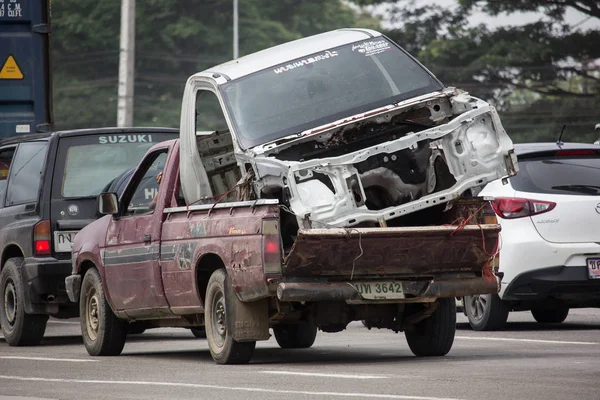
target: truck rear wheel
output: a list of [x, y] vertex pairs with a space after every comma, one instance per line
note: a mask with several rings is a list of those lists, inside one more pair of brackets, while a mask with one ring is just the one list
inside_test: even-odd
[[456, 306], [454, 298], [440, 298], [438, 301], [438, 307], [430, 317], [419, 322], [415, 326], [413, 330], [407, 330], [405, 334], [408, 344], [413, 354], [420, 357], [435, 356], [444, 356], [449, 352], [453, 344], [456, 328]]
[[48, 315], [34, 315], [25, 313], [24, 306], [24, 288], [20, 273], [20, 269], [24, 262], [22, 258], [11, 258], [6, 263], [0, 275], [0, 323], [6, 342], [12, 346], [30, 346], [39, 344], [43, 338], [48, 320]]
[[277, 342], [281, 348], [289, 349], [310, 348], [314, 343], [317, 333], [317, 326], [307, 321], [302, 320], [295, 324], [286, 324], [278, 325], [273, 328], [274, 334]]
[[232, 307], [234, 301], [240, 301], [236, 298], [225, 268], [214, 271], [209, 280], [206, 293], [205, 314], [205, 325], [207, 340], [212, 357], [217, 364], [237, 364], [248, 363], [252, 356], [256, 343], [255, 341], [243, 342], [236, 342], [233, 338], [235, 322], [228, 311], [228, 307]]
[[112, 311], [106, 299], [103, 288], [101, 278], [98, 271], [93, 268], [86, 272], [82, 282], [80, 298], [80, 316], [82, 336], [86, 349], [91, 356], [115, 356], [121, 353], [126, 340], [127, 328], [124, 321], [117, 318]]
[[465, 297], [465, 310], [469, 323], [473, 330], [478, 331], [493, 331], [503, 329], [506, 323], [509, 313], [509, 306], [504, 302], [500, 298], [497, 294], [480, 294], [482, 295], [468, 296]]

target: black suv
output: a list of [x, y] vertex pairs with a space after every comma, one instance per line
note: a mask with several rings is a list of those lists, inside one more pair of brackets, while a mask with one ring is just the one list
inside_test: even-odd
[[[71, 247], [73, 238], [78, 231], [98, 217], [96, 196], [115, 179], [136, 165], [153, 144], [179, 137], [179, 130], [168, 128], [101, 128], [28, 135], [0, 141], [0, 323], [6, 341], [11, 345], [36, 345], [42, 340], [49, 316], [60, 318], [78, 317], [78, 305], [69, 301], [65, 289], [65, 278], [71, 274]], [[145, 195], [152, 199], [156, 190], [149, 188]]]

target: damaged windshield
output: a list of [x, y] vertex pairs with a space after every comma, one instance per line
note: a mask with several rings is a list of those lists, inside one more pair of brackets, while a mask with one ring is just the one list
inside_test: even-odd
[[392, 42], [382, 37], [378, 37], [341, 46], [269, 68], [231, 82], [222, 86], [222, 94], [227, 105], [242, 146], [248, 148], [352, 115], [442, 89], [442, 84], [406, 53]]

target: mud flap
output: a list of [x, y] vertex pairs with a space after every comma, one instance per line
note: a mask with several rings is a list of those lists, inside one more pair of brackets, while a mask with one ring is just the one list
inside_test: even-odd
[[233, 331], [233, 338], [236, 342], [240, 342], [266, 340], [270, 338], [269, 328], [268, 299], [263, 299], [250, 302], [243, 302], [239, 300], [235, 294], [231, 285], [226, 285], [227, 307], [227, 319], [232, 326], [227, 327]]

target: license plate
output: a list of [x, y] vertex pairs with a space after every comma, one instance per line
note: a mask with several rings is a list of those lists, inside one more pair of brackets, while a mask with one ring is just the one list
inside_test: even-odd
[[383, 282], [356, 282], [351, 283], [364, 300], [380, 300], [401, 299], [405, 298], [402, 283], [394, 281], [387, 281]]
[[588, 258], [587, 261], [588, 275], [589, 279], [600, 279], [600, 258]]
[[54, 231], [54, 248], [55, 252], [71, 252], [74, 238], [78, 231]]

